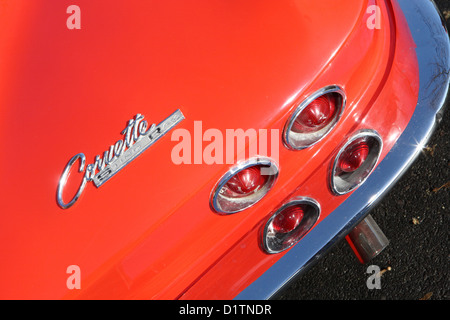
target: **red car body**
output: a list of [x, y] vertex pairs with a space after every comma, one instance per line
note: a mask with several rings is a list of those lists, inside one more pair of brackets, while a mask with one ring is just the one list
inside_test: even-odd
[[[77, 0], [79, 28], [68, 28], [73, 12], [67, 10], [70, 4], [64, 1], [15, 1], [0, 3], [0, 87], [1, 133], [0, 188], [2, 199], [0, 232], [2, 261], [0, 265], [0, 299], [231, 299], [236, 297], [264, 274], [292, 249], [269, 255], [261, 246], [262, 229], [273, 213], [290, 199], [308, 196], [320, 203], [320, 215], [311, 232], [353, 194], [338, 195], [329, 190], [330, 165], [343, 143], [356, 132], [367, 129], [377, 131], [383, 142], [378, 165], [387, 156], [409, 124], [419, 99], [419, 66], [415, 42], [398, 1], [353, 0], [291, 1], [132, 1], [122, 2]], [[211, 195], [217, 183], [234, 165], [226, 162], [207, 164], [201, 156], [210, 142], [203, 133], [211, 127], [225, 133], [227, 129], [255, 129], [279, 130], [278, 177], [271, 190], [256, 204], [242, 211], [227, 215], [218, 214], [211, 206]], [[129, 119], [140, 113], [151, 123], [160, 123], [179, 108], [185, 119], [98, 189], [88, 181], [79, 199], [67, 210], [58, 205], [58, 185], [69, 160], [80, 152], [85, 155], [87, 165], [122, 138]], [[336, 127], [323, 139], [309, 148], [293, 151], [283, 143], [282, 133], [294, 109], [311, 94], [329, 85], [339, 86], [345, 93], [346, 105]], [[179, 129], [186, 129], [192, 137], [191, 163], [173, 163], [172, 154], [181, 141], [173, 134]], [[73, 199], [85, 177], [81, 161], [76, 158], [62, 198]], [[71, 266], [77, 266], [81, 276], [79, 288], [68, 288]], [[247, 143], [235, 156], [233, 164], [252, 157]], [[367, 23], [374, 17], [370, 6], [377, 6], [381, 26], [370, 28]]]

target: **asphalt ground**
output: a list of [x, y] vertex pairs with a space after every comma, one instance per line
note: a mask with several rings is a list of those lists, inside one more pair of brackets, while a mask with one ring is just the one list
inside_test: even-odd
[[[364, 265], [359, 262], [345, 240], [338, 243], [312, 268], [289, 286], [278, 299], [285, 300], [450, 300], [449, 261], [449, 234], [448, 230], [450, 211], [450, 107], [449, 98], [444, 116], [429, 142], [427, 147], [385, 198], [370, 213], [390, 241], [388, 247], [370, 262]], [[381, 289], [369, 289], [366, 283], [372, 273], [367, 273], [369, 265], [376, 265], [383, 271], [380, 280]], [[435, 1], [446, 19], [448, 29], [450, 21], [450, 0]]]

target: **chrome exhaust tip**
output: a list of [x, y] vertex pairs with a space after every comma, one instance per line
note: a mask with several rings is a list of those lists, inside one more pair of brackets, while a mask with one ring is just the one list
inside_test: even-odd
[[375, 257], [389, 245], [389, 241], [377, 224], [370, 214], [365, 217], [346, 237], [346, 239], [359, 261], [363, 264], [367, 263]]

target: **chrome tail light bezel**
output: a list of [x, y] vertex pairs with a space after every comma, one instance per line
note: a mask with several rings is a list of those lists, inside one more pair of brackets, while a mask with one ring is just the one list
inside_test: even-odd
[[[376, 130], [370, 129], [363, 129], [353, 135], [340, 147], [339, 151], [335, 157], [332, 166], [330, 174], [330, 188], [335, 195], [344, 195], [354, 190], [363, 184], [374, 170], [377, 164], [383, 149], [383, 140]], [[368, 140], [370, 144], [369, 154], [361, 167], [354, 171], [355, 172], [345, 174], [345, 179], [337, 175], [339, 159], [344, 152], [352, 143], [360, 138], [364, 138]]]
[[[323, 139], [332, 131], [339, 121], [346, 106], [347, 99], [344, 90], [340, 86], [334, 85], [329, 85], [317, 91], [312, 94], [298, 105], [287, 121], [283, 131], [283, 142], [286, 147], [292, 150], [301, 150], [313, 146]], [[336, 93], [340, 95], [339, 108], [336, 112], [333, 120], [324, 128], [315, 133], [318, 137], [307, 143], [296, 142], [294, 138], [297, 135], [303, 135], [300, 133], [294, 133], [292, 130], [294, 123], [298, 116], [315, 100], [320, 97], [330, 93]]]

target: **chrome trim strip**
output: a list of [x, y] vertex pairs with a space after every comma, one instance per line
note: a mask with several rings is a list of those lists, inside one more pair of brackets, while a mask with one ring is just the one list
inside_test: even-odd
[[409, 167], [419, 154], [432, 134], [437, 122], [442, 114], [449, 88], [450, 60], [450, 47], [448, 33], [440, 15], [432, 1], [416, 0], [397, 0], [406, 18], [417, 46], [416, 51], [419, 63], [420, 82], [419, 99], [411, 121], [392, 149], [367, 180], [365, 184], [361, 186], [342, 204], [303, 238], [300, 244], [296, 245], [260, 277], [234, 298], [237, 299], [269, 299], [273, 297], [287, 284], [297, 276], [302, 274], [329, 249], [340, 240], [358, 223], [366, 216], [371, 208], [382, 198]]
[[[287, 122], [284, 129], [283, 135], [283, 142], [286, 147], [292, 150], [301, 150], [312, 146], [316, 144], [327, 136], [335, 127], [339, 121], [341, 117], [346, 106], [346, 95], [343, 89], [336, 85], [331, 85], [320, 89], [309, 96], [297, 106]], [[317, 140], [310, 144], [299, 147], [294, 146], [289, 140], [289, 134], [293, 125], [295, 120], [302, 111], [313, 101], [319, 97], [328, 93], [337, 93], [341, 95], [342, 99], [339, 111], [334, 122], [322, 136]]]

